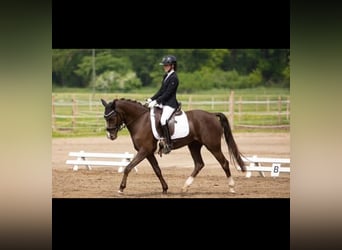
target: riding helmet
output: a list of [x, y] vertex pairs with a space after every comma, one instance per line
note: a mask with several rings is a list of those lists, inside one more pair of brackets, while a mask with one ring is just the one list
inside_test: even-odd
[[172, 55], [168, 55], [164, 57], [163, 56], [162, 63], [161, 61], [160, 65], [166, 65], [175, 64], [177, 63], [176, 58], [176, 57]]

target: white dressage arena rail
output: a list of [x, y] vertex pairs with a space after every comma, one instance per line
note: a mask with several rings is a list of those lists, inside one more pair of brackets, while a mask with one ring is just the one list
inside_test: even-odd
[[[123, 172], [124, 168], [128, 165], [133, 158], [134, 154], [126, 152], [124, 153], [100, 153], [88, 152], [81, 151], [77, 152], [69, 152], [69, 156], [77, 157], [76, 159], [72, 160], [67, 160], [65, 164], [74, 165], [72, 170], [77, 171], [79, 167], [77, 166], [81, 165], [85, 165], [89, 171], [90, 169], [91, 171], [91, 166], [118, 166], [118, 172]], [[94, 158], [117, 159], [121, 159], [121, 161], [99, 160], [93, 160], [90, 158]], [[134, 167], [135, 171], [138, 172], [137, 167]]]
[[[245, 163], [249, 163], [249, 166], [246, 166], [247, 170], [246, 175], [247, 178], [250, 178], [252, 175], [252, 171], [258, 171], [260, 175], [260, 176], [265, 177], [264, 171], [269, 172], [271, 172], [271, 176], [274, 177], [278, 177], [280, 172], [290, 173], [290, 167], [282, 167], [281, 164], [285, 164], [289, 165], [290, 163], [290, 159], [286, 158], [274, 158], [258, 157], [255, 155], [252, 157], [242, 157], [242, 158]], [[263, 165], [266, 163], [267, 165], [272, 164], [271, 166], [267, 166]], [[238, 170], [242, 170], [239, 168], [238, 166]]]

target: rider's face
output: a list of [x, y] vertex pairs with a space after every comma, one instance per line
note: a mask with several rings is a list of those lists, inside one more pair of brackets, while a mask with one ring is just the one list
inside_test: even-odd
[[164, 71], [167, 72], [171, 69], [171, 65], [164, 65], [163, 68], [164, 66]]

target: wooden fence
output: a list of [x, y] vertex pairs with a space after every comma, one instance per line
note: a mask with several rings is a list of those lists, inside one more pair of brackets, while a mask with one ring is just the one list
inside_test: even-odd
[[[289, 129], [290, 123], [290, 101], [289, 97], [274, 96], [263, 98], [256, 96], [253, 98], [244, 98], [241, 96], [235, 98], [233, 90], [225, 100], [217, 100], [214, 96], [209, 100], [194, 100], [190, 95], [187, 100], [181, 100], [183, 110], [200, 109], [206, 110], [210, 112], [223, 112], [228, 118], [231, 124], [232, 129], [237, 128], [274, 128], [272, 129], [282, 128]], [[78, 99], [74, 96], [69, 100], [61, 100], [52, 95], [52, 131], [74, 131], [102, 132], [105, 128], [105, 122], [103, 118], [103, 106], [99, 100], [93, 101], [90, 94], [88, 100], [82, 99]]]

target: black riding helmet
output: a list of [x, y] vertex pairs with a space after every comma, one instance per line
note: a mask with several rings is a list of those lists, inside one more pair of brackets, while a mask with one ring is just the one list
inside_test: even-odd
[[176, 57], [172, 55], [168, 55], [164, 57], [163, 56], [162, 63], [161, 61], [160, 65], [166, 65], [175, 64], [177, 63], [176, 58]]

